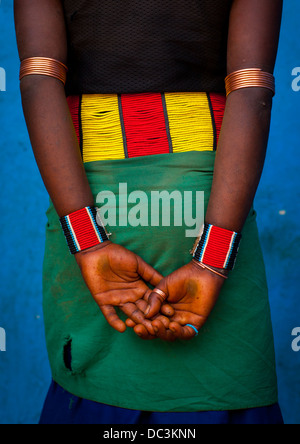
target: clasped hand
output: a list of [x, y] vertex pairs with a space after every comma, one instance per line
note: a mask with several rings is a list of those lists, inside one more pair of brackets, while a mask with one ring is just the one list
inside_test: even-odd
[[[223, 278], [199, 267], [192, 261], [169, 275], [164, 277], [137, 255], [121, 246], [110, 242], [105, 243], [74, 255], [78, 264], [85, 282], [106, 320], [114, 329], [121, 333], [126, 330], [126, 326], [133, 328], [136, 334], [143, 339], [148, 340], [158, 338], [168, 341], [173, 341], [177, 339], [189, 340], [195, 336], [195, 331], [186, 324], [192, 325], [198, 330], [204, 325], [217, 300], [218, 296], [224, 282]], [[127, 316], [126, 322], [122, 321], [116, 312], [117, 307]], [[156, 288], [164, 292], [165, 298], [155, 292]], [[155, 290], [149, 289], [149, 283]]]

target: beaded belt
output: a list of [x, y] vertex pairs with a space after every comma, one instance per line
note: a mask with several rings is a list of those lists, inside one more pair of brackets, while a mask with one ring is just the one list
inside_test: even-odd
[[189, 93], [152, 93], [130, 94], [98, 94], [71, 96], [67, 98], [74, 125], [80, 146], [84, 162], [103, 160], [122, 159], [150, 155], [191, 151], [211, 151], [216, 150], [225, 108], [226, 99], [225, 94], [195, 92]]

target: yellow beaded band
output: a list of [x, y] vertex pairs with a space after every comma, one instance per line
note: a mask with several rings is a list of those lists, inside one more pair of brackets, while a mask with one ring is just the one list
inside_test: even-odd
[[260, 87], [270, 89], [275, 96], [275, 79], [273, 75], [260, 69], [256, 68], [251, 68], [249, 69], [245, 69], [233, 72], [226, 77], [225, 82], [226, 94], [227, 96], [232, 92], [239, 89], [253, 87]]
[[19, 80], [20, 80], [24, 77], [30, 75], [43, 75], [53, 77], [59, 79], [65, 86], [68, 68], [61, 62], [51, 58], [41, 57], [33, 57], [25, 59], [21, 63]]

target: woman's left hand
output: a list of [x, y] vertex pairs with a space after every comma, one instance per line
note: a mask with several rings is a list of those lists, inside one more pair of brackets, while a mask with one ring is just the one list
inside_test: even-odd
[[[148, 306], [143, 305], [146, 318], [151, 320], [156, 332], [156, 337], [168, 341], [177, 339], [188, 340], [192, 339], [196, 334], [194, 329], [186, 324], [192, 325], [199, 331], [207, 320], [217, 301], [221, 289], [226, 279], [217, 275], [206, 269], [202, 269], [193, 260], [190, 263], [182, 267], [163, 279], [147, 298]], [[137, 334], [144, 339], [150, 339], [151, 337], [143, 325], [135, 325], [134, 329]], [[168, 318], [169, 324], [164, 319], [168, 314], [164, 312], [166, 302], [171, 305], [174, 311]], [[161, 290], [165, 295], [165, 297], [155, 292], [156, 289]], [[128, 325], [133, 326], [132, 322]]]

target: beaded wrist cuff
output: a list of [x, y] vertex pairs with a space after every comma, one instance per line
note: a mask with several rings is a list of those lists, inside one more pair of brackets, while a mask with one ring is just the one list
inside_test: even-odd
[[60, 222], [67, 241], [67, 242], [71, 255], [76, 253], [92, 247], [109, 240], [109, 236], [97, 212], [97, 207], [86, 207], [60, 218]]
[[227, 270], [232, 270], [234, 267], [236, 258], [238, 251], [241, 238], [241, 234], [221, 228], [205, 223], [203, 234], [198, 242], [198, 239], [192, 252], [192, 253], [195, 260], [209, 266]]

